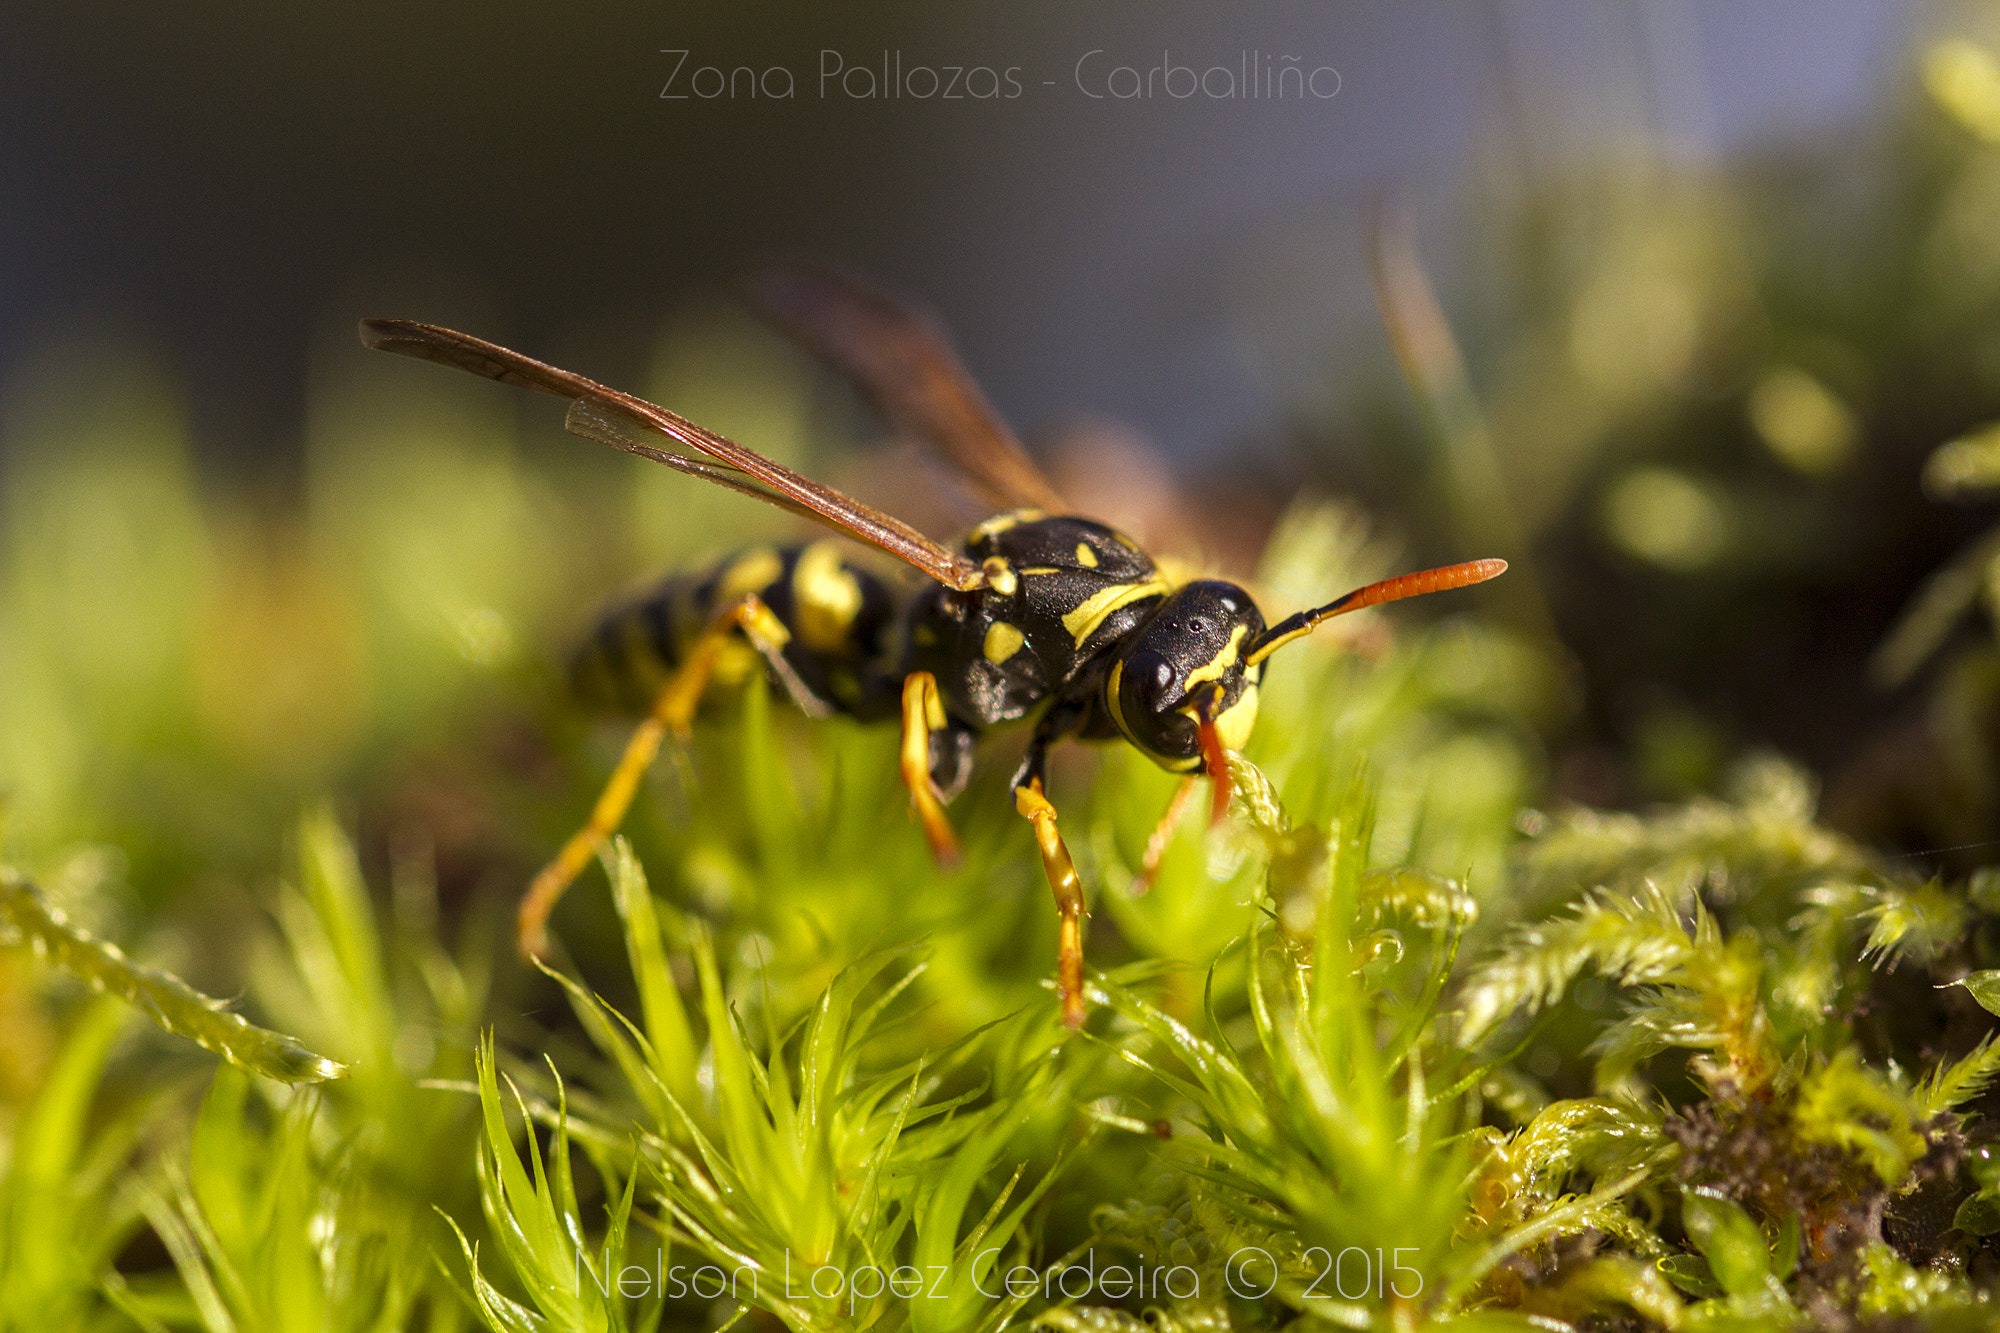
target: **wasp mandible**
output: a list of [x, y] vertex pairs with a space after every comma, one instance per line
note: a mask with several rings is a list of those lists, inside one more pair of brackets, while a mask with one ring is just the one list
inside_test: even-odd
[[1162, 767], [1187, 776], [1161, 830], [1177, 816], [1199, 775], [1211, 779], [1211, 820], [1220, 821], [1229, 803], [1228, 755], [1251, 736], [1265, 660], [1331, 616], [1415, 595], [1467, 586], [1499, 575], [1507, 564], [1490, 558], [1389, 578], [1268, 626], [1247, 590], [1216, 579], [1174, 583], [1127, 535], [1067, 509], [971, 380], [936, 325], [910, 308], [847, 276], [803, 265], [766, 268], [749, 281], [752, 298], [780, 327], [853, 381], [880, 412], [956, 462], [1002, 512], [971, 529], [956, 549], [654, 404], [464, 333], [412, 321], [369, 319], [360, 326], [363, 343], [570, 399], [566, 429], [800, 514], [905, 561], [932, 581], [916, 596], [903, 596], [828, 540], [795, 547], [752, 547], [699, 574], [671, 579], [655, 594], [605, 619], [580, 656], [584, 674], [625, 683], [656, 673], [647, 712], [584, 826], [533, 881], [518, 910], [522, 951], [540, 956], [555, 901], [619, 824], [667, 734], [684, 735], [720, 661], [750, 649], [804, 712], [901, 723], [900, 772], [933, 853], [942, 865], [958, 857], [945, 806], [970, 780], [975, 739], [989, 727], [1032, 719], [1032, 736], [1011, 784], [1017, 811], [1031, 823], [1060, 916], [1058, 988], [1063, 1019], [1073, 1029], [1083, 1022], [1083, 892], [1044, 784], [1047, 753], [1058, 741], [1124, 738]]

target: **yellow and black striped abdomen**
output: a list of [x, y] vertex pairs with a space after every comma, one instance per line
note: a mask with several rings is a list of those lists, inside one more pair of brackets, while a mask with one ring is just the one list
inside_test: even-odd
[[[883, 580], [847, 560], [834, 540], [799, 546], [756, 546], [734, 553], [706, 570], [672, 576], [650, 592], [608, 613], [576, 654], [571, 671], [578, 693], [592, 705], [624, 711], [644, 711], [716, 616], [751, 593], [761, 599], [792, 635], [783, 652], [799, 683], [831, 710], [870, 719], [893, 713], [896, 683], [884, 670], [885, 647], [897, 608]], [[715, 665], [711, 683], [728, 690], [766, 666], [749, 642], [738, 635]]]

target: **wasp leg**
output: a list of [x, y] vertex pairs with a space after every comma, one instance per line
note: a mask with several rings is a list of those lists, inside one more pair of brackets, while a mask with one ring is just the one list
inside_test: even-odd
[[1198, 775], [1190, 774], [1180, 782], [1167, 809], [1153, 831], [1143, 852], [1140, 871], [1133, 881], [1132, 892], [1136, 895], [1142, 895], [1150, 891], [1174, 832], [1192, 799], [1197, 785]]
[[1085, 1016], [1083, 998], [1083, 946], [1082, 923], [1084, 904], [1079, 877], [1057, 827], [1057, 811], [1043, 793], [1040, 776], [1015, 789], [1016, 810], [1032, 823], [1060, 918], [1058, 948], [1058, 993], [1064, 1024], [1073, 1030], [1082, 1027]]
[[806, 689], [781, 655], [790, 633], [761, 600], [752, 593], [716, 616], [690, 648], [684, 660], [661, 688], [648, 714], [635, 731], [585, 824], [535, 877], [518, 907], [518, 945], [524, 957], [539, 958], [547, 952], [546, 922], [562, 894], [624, 818], [667, 733], [684, 738], [719, 656], [734, 633], [740, 631], [772, 666], [786, 687], [798, 698]]
[[1084, 1023], [1083, 924], [1085, 905], [1079, 877], [1057, 827], [1057, 811], [1044, 793], [1043, 770], [1047, 747], [1059, 733], [1063, 721], [1054, 712], [1044, 717], [1012, 782], [1017, 811], [1031, 822], [1059, 914], [1058, 959], [1058, 995], [1064, 1024], [1074, 1031]]
[[946, 730], [948, 723], [934, 674], [917, 670], [905, 678], [902, 697], [902, 743], [899, 768], [936, 861], [942, 866], [955, 866], [959, 859], [959, 846], [943, 806], [942, 796], [932, 775], [931, 733]]

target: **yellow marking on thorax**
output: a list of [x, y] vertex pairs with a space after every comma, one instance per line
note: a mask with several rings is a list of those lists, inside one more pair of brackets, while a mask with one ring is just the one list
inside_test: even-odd
[[970, 545], [980, 540], [997, 536], [1017, 526], [1024, 521], [1034, 521], [1045, 517], [1044, 511], [1037, 509], [1022, 509], [994, 516], [972, 528], [966, 537], [966, 544]]
[[990, 589], [1001, 596], [1013, 596], [1018, 589], [1018, 578], [1012, 566], [1002, 557], [994, 556], [986, 559], [982, 565], [982, 572]]
[[1081, 565], [1090, 568], [1096, 568], [1099, 563], [1097, 556], [1093, 548], [1086, 542], [1079, 542], [1075, 549], [1076, 558]]
[[863, 590], [852, 572], [843, 566], [837, 545], [831, 541], [819, 541], [807, 546], [797, 559], [792, 578], [797, 635], [807, 648], [830, 653], [850, 647], [849, 631], [863, 604]]
[[1062, 624], [1072, 635], [1074, 643], [1080, 647], [1112, 613], [1133, 602], [1149, 597], [1163, 595], [1170, 590], [1156, 578], [1133, 583], [1113, 585], [1100, 590], [1063, 617]]
[[1004, 663], [1023, 647], [1025, 640], [1022, 631], [1012, 624], [997, 621], [989, 627], [984, 639], [983, 654], [988, 661], [996, 665]]
[[748, 594], [759, 593], [778, 580], [783, 571], [782, 560], [777, 551], [767, 546], [759, 546], [743, 552], [732, 561], [717, 578], [714, 591], [715, 605], [709, 609], [711, 614], [726, 608]]

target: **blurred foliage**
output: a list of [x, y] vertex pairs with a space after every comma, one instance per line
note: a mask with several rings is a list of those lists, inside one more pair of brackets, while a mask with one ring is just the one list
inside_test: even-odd
[[1990, 126], [2000, 26], [1990, 5], [1947, 6], [1875, 125], [1815, 142], [1790, 141], [1744, 153], [1720, 168], [1661, 143], [1634, 141], [1589, 163], [1541, 164], [1531, 148], [1496, 144], [1466, 225], [1428, 257], [1449, 280], [1431, 297], [1405, 228], [1391, 215], [1375, 244], [1378, 292], [1416, 409], [1402, 383], [1364, 384], [1298, 424], [1280, 475], [1296, 475], [1301, 442], [1316, 474], [1396, 518], [1418, 548], [1415, 563], [1493, 549], [1536, 577], [1500, 597], [1510, 624], [1554, 635], [1579, 672], [1576, 712], [1548, 734], [1555, 791], [1585, 804], [1625, 806], [1716, 790], [1734, 753], [1767, 746], [1801, 758], [1826, 776], [1832, 822], [1893, 850], [1922, 851], [2000, 839], [1995, 656], [1968, 614], [1991, 603], [1997, 544], [1989, 525], [2000, 396], [2000, 163]]
[[[575, 442], [517, 448], [505, 393], [372, 362], [316, 382], [303, 469], [287, 502], [198, 476], [170, 379], [116, 342], [57, 346], [7, 381], [0, 503], [0, 757], [7, 875], [0, 887], [0, 1328], [970, 1329], [1987, 1327], [2000, 1259], [2000, 643], [2000, 532], [1984, 520], [2000, 459], [2000, 17], [1971, 10], [1916, 59], [1909, 97], [1864, 160], [1817, 166], [1808, 153], [1707, 175], [1645, 155], [1545, 181], [1515, 206], [1490, 287], [1448, 313], [1407, 238], [1388, 228], [1375, 257], [1386, 317], [1418, 410], [1382, 410], [1352, 480], [1454, 558], [1496, 551], [1520, 562], [1488, 595], [1342, 619], [1273, 662], [1227, 822], [1181, 821], [1148, 890], [1137, 866], [1176, 781], [1124, 746], [1060, 751], [1050, 781], [1092, 901], [1090, 1023], [1068, 1034], [1049, 986], [1055, 931], [1029, 832], [1003, 799], [1012, 742], [996, 736], [956, 810], [966, 857], [941, 873], [907, 820], [890, 731], [797, 719], [754, 680], [653, 777], [625, 832], [554, 918], [565, 952], [540, 974], [511, 959], [500, 923], [517, 888], [584, 812], [622, 737], [563, 709], [549, 661], [588, 622], [577, 592], [785, 529], [780, 520]], [[664, 338], [652, 395], [812, 471], [808, 443], [852, 428], [787, 353], [739, 322], [696, 311]], [[1252, 582], [1267, 612], [1313, 604], [1407, 564], [1354, 505], [1302, 499], [1284, 512]]]

